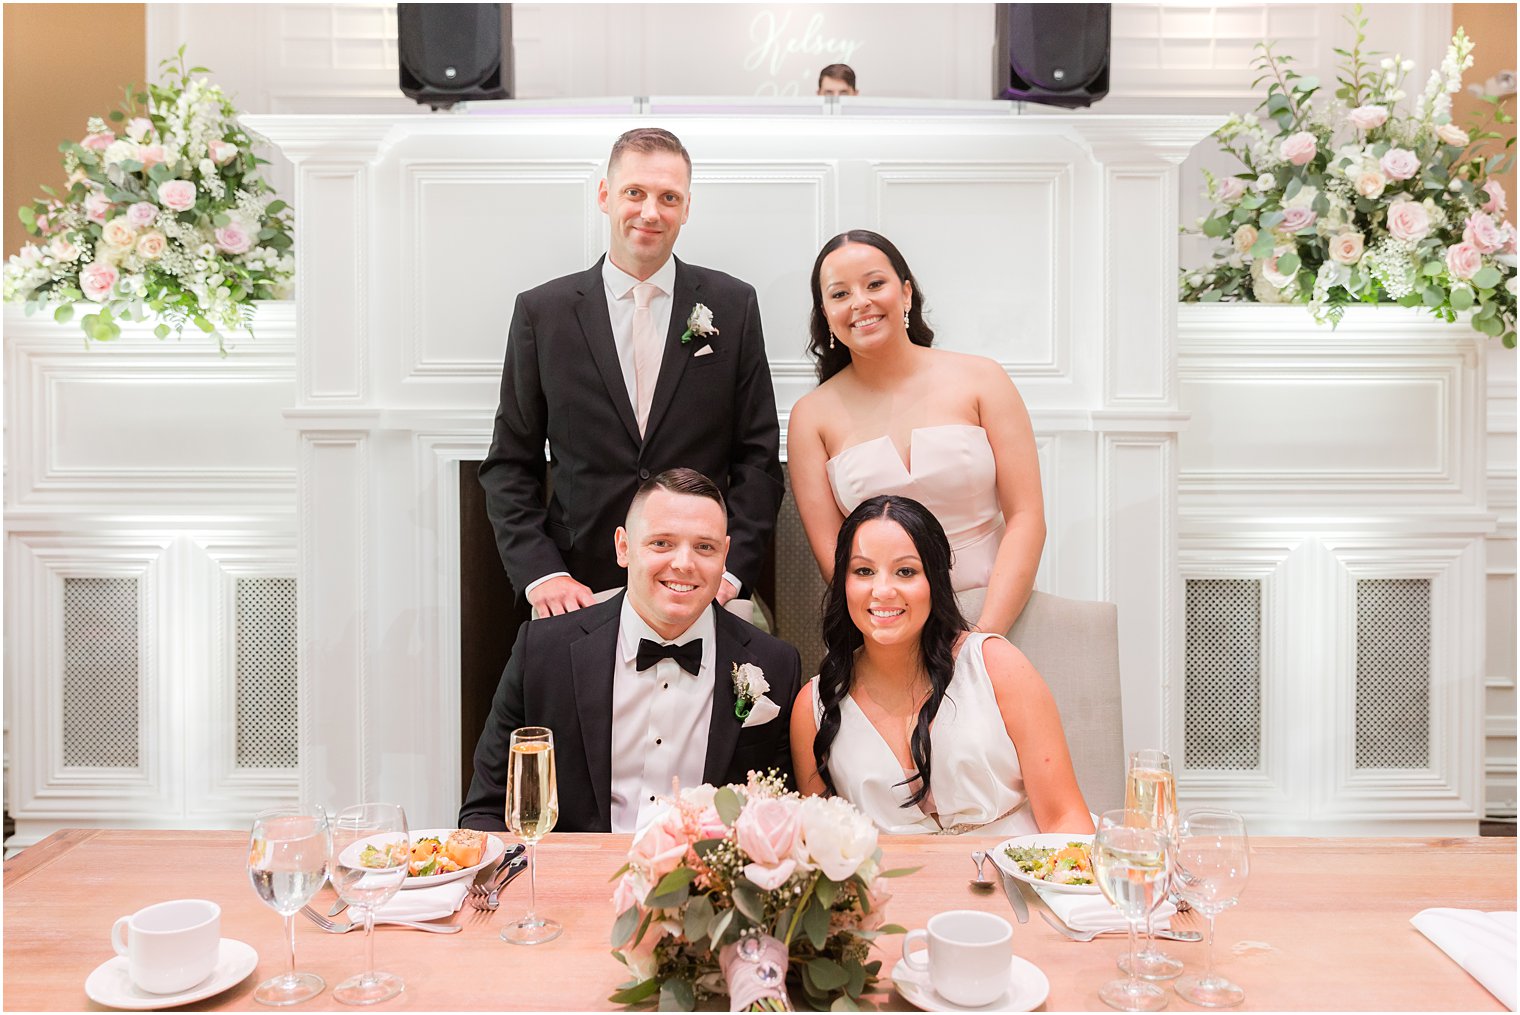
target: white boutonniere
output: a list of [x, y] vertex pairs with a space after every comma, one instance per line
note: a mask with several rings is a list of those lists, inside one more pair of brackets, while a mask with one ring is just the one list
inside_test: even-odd
[[757, 701], [763, 697], [770, 688], [761, 668], [751, 663], [734, 663], [732, 677], [736, 700], [734, 711], [737, 718], [744, 720], [748, 719]]
[[692, 309], [686, 322], [687, 326], [680, 338], [680, 342], [684, 345], [690, 343], [693, 337], [710, 338], [719, 335], [719, 330], [714, 326], [712, 311], [703, 304], [698, 303]]

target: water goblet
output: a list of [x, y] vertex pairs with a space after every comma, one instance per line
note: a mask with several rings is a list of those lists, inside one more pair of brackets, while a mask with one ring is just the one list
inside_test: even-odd
[[[1151, 815], [1152, 825], [1163, 830], [1170, 836], [1175, 833], [1177, 815], [1175, 783], [1169, 754], [1153, 748], [1130, 752], [1127, 769], [1125, 809]], [[1136, 966], [1131, 970], [1129, 956], [1121, 956], [1118, 964], [1122, 970], [1150, 980], [1164, 980], [1178, 976], [1183, 968], [1182, 962], [1161, 949], [1154, 936], [1154, 909], [1145, 915], [1145, 943], [1134, 959]], [[1158, 908], [1167, 895], [1164, 890], [1157, 897]]]
[[1211, 1008], [1231, 1007], [1242, 1003], [1245, 994], [1240, 987], [1215, 973], [1213, 967], [1214, 922], [1217, 914], [1236, 904], [1246, 881], [1249, 869], [1249, 847], [1244, 819], [1233, 811], [1201, 809], [1188, 812], [1179, 822], [1175, 848], [1175, 883], [1178, 894], [1207, 918], [1206, 966], [1203, 975], [1191, 974], [1179, 978], [1174, 986], [1178, 994], [1192, 1003]]
[[349, 978], [335, 988], [334, 997], [345, 1004], [368, 1005], [396, 996], [404, 987], [404, 981], [393, 974], [376, 971], [374, 956], [374, 921], [376, 909], [395, 895], [409, 874], [410, 842], [404, 809], [394, 804], [362, 804], [342, 810], [332, 821], [333, 841], [329, 876], [339, 895], [364, 922], [367, 951], [366, 971]]
[[285, 1006], [310, 999], [324, 990], [325, 982], [316, 974], [296, 972], [294, 916], [324, 884], [331, 844], [328, 818], [321, 807], [293, 806], [266, 810], [255, 816], [250, 837], [247, 868], [253, 888], [260, 899], [283, 917], [289, 960], [287, 971], [260, 983], [253, 995], [255, 1001], [269, 1006]]
[[1135, 975], [1139, 925], [1165, 892], [1168, 861], [1168, 840], [1165, 831], [1152, 826], [1150, 817], [1142, 812], [1121, 810], [1107, 812], [1101, 817], [1094, 838], [1092, 858], [1095, 877], [1102, 893], [1127, 921], [1129, 935], [1130, 976], [1106, 983], [1099, 991], [1100, 998], [1111, 1007], [1125, 1011], [1157, 1011], [1166, 1005], [1167, 995], [1159, 986]]
[[501, 939], [510, 943], [529, 945], [544, 943], [558, 937], [563, 929], [561, 923], [536, 915], [536, 844], [551, 831], [557, 821], [558, 807], [552, 730], [544, 727], [522, 727], [511, 733], [506, 799], [505, 826], [527, 844], [529, 880], [529, 904], [527, 913], [521, 920], [508, 924], [500, 933]]

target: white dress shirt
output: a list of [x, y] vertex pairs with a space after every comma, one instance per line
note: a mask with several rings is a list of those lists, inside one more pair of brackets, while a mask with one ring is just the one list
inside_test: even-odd
[[[656, 797], [671, 795], [673, 776], [684, 788], [703, 783], [715, 674], [715, 625], [712, 610], [704, 610], [691, 627], [670, 642], [658, 637], [625, 597], [622, 607], [614, 670], [612, 703], [610, 820], [613, 832], [635, 832], [656, 808]], [[683, 645], [695, 638], [702, 638], [700, 673], [691, 675], [672, 659], [661, 659], [643, 672], [636, 669], [637, 646], [644, 637], [661, 644]]]

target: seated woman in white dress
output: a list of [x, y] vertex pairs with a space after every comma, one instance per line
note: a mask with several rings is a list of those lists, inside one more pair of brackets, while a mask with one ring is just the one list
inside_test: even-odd
[[[875, 232], [855, 229], [832, 238], [823, 248], [813, 266], [809, 353], [816, 359], [819, 386], [796, 403], [787, 426], [788, 465], [793, 493], [811, 547], [826, 582], [832, 577], [836, 535], [843, 520], [862, 500], [885, 493], [914, 498], [934, 512], [949, 537], [953, 554], [952, 581], [966, 616], [978, 631], [1008, 632], [1031, 594], [1046, 534], [1038, 457], [1029, 416], [1014, 384], [997, 361], [930, 347], [935, 335], [924, 319], [924, 294], [895, 245]], [[1007, 301], [1010, 320], [1018, 308]]]
[[840, 529], [823, 622], [826, 655], [819, 674], [802, 688], [791, 715], [791, 750], [799, 788], [805, 793], [845, 796], [886, 833], [975, 833], [1006, 836], [1042, 831], [1092, 832], [1091, 819], [1075, 777], [1057, 709], [1046, 684], [1023, 655], [1000, 635], [971, 632], [958, 607], [950, 579], [950, 547], [942, 526], [924, 506], [906, 497], [878, 496], [859, 504]]

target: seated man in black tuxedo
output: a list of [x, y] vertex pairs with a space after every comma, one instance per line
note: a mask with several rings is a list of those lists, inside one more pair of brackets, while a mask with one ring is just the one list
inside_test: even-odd
[[[669, 469], [642, 484], [615, 536], [617, 562], [627, 570], [627, 590], [604, 603], [522, 624], [474, 756], [474, 776], [459, 816], [460, 827], [503, 831], [510, 732], [522, 726], [546, 726], [554, 732], [559, 806], [558, 831], [635, 831], [677, 777], [682, 786], [744, 782], [749, 771], [777, 768], [790, 775], [789, 712], [800, 687], [800, 659], [796, 649], [714, 606], [729, 544], [726, 507], [717, 485], [693, 469]], [[735, 677], [763, 677], [762, 693], [739, 695]]]

